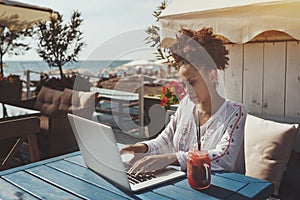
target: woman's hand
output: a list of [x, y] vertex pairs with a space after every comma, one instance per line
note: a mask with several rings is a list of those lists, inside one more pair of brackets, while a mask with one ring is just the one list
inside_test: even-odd
[[124, 164], [125, 164], [126, 169], [130, 169], [135, 163], [136, 162], [144, 157], [147, 154], [144, 154], [148, 151], [148, 147], [146, 144], [140, 143], [136, 143], [138, 144], [128, 145], [127, 145], [120, 149], [120, 153]]
[[158, 155], [154, 155], [146, 156], [141, 159], [134, 164], [130, 169], [128, 172], [131, 173], [136, 173], [136, 174], [148, 172], [154, 172], [162, 169], [172, 164], [174, 164], [178, 165], [178, 161], [176, 155], [174, 154], [160, 154]]
[[120, 153], [122, 154], [127, 152], [134, 153], [146, 153], [148, 150], [148, 146], [146, 144], [142, 143], [136, 143], [138, 144], [128, 145], [124, 146], [126, 147], [121, 148]]

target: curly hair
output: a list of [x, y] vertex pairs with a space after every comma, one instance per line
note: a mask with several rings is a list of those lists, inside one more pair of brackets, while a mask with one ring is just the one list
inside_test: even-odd
[[179, 31], [180, 35], [177, 35], [177, 39], [170, 49], [172, 55], [175, 61], [175, 64], [177, 69], [183, 64], [190, 64], [194, 66], [194, 67], [198, 67], [203, 66], [209, 69], [216, 69], [223, 70], [227, 67], [229, 58], [225, 55], [228, 55], [228, 51], [223, 44], [222, 40], [217, 38], [213, 33], [212, 28], [202, 28], [201, 30], [197, 31], [186, 29], [182, 29]]

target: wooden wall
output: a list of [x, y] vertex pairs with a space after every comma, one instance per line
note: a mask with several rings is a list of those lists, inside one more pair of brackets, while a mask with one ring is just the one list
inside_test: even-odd
[[287, 42], [274, 42], [256, 43], [227, 45], [227, 49], [229, 50], [229, 67], [222, 76], [224, 80], [225, 89], [227, 98], [243, 103], [247, 106], [249, 113], [275, 116], [299, 119], [300, 122], [300, 42], [294, 41], [289, 41]]

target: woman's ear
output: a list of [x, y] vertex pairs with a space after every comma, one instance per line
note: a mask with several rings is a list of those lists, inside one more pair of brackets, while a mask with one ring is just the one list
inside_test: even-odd
[[213, 83], [211, 84], [215, 85], [217, 81], [217, 71], [214, 69], [210, 71], [208, 75], [209, 75], [209, 80]]

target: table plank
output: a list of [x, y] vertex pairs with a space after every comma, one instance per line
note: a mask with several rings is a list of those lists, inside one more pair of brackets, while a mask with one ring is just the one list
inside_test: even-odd
[[2, 179], [0, 179], [1, 190], [0, 195], [0, 199], [8, 199], [12, 200], [15, 199], [34, 200], [39, 199], [29, 194], [23, 190], [17, 187]]
[[[247, 185], [247, 183], [238, 181], [216, 176], [212, 176], [211, 185], [210, 187], [204, 190], [201, 190], [202, 193], [208, 194], [217, 198], [221, 199], [225, 199], [232, 195]], [[184, 188], [188, 190], [194, 190], [189, 186], [187, 178], [175, 184], [177, 186], [183, 187]]]
[[[47, 159], [32, 163], [25, 165], [23, 165], [18, 167], [12, 168], [2, 171], [0, 171], [0, 176], [4, 176], [4, 175], [13, 173], [26, 170], [27, 169], [34, 168], [34, 167], [43, 165], [49, 163], [53, 162], [67, 158], [71, 157], [75, 157], [81, 154], [79, 153], [81, 152], [77, 151], [72, 153], [71, 153], [55, 157]], [[80, 155], [79, 157], [81, 157]]]
[[259, 179], [248, 176], [245, 176], [245, 175], [232, 172], [228, 172], [220, 171], [221, 172], [216, 171], [213, 173], [217, 176], [225, 177], [229, 179], [237, 180], [246, 182], [251, 183], [249, 182], [258, 183], [271, 183], [266, 180]]
[[[261, 182], [263, 183], [251, 183], [247, 185], [248, 186], [244, 188], [239, 191], [239, 193], [236, 193], [231, 196], [227, 199], [233, 200], [252, 199], [257, 200], [262, 199], [266, 199], [270, 196], [266, 195], [265, 196], [266, 192], [265, 191], [269, 191], [266, 193], [273, 194], [274, 191], [273, 186], [271, 183], [265, 183]], [[262, 192], [261, 188], [265, 188], [263, 191], [265, 192]]]
[[10, 174], [3, 176], [3, 178], [13, 184], [27, 192], [27, 194], [31, 194], [36, 197], [40, 199], [56, 200], [59, 199], [74, 199], [74, 200], [79, 199], [81, 199], [60, 189], [38, 178], [23, 171], [21, 171], [11, 174]]
[[52, 183], [54, 185], [75, 195], [85, 199], [126, 199], [126, 198], [108, 191], [102, 188], [100, 188], [92, 184], [88, 183], [85, 181], [81, 180], [57, 170], [54, 169], [44, 165], [40, 166], [26, 170], [28, 172], [36, 176], [37, 176], [45, 181]]
[[239, 191], [228, 198], [233, 200], [237, 199], [266, 199], [273, 194], [274, 190], [274, 185], [266, 180], [259, 179], [248, 176], [245, 176], [241, 174], [230, 172], [225, 172], [227, 173], [221, 172], [215, 172], [215, 175], [218, 176], [222, 177], [227, 178], [230, 180], [238, 180], [247, 183], [247, 185], [240, 190]]
[[157, 194], [151, 191], [145, 192], [145, 191], [141, 194], [137, 194], [136, 196], [141, 199], [146, 200], [167, 200], [171, 199], [169, 197], [165, 197], [159, 194]]
[[[211, 182], [211, 186], [212, 185], [216, 187], [221, 187], [227, 190], [235, 192], [239, 190], [247, 185], [247, 183], [238, 181], [236, 180], [232, 180], [225, 178], [216, 176], [212, 176]], [[188, 181], [186, 178], [175, 185], [180, 186], [186, 188], [191, 188], [188, 183]]]
[[84, 161], [82, 156], [80, 155], [76, 155], [78, 156], [74, 156], [66, 158], [65, 160], [71, 162], [82, 166], [87, 167]]
[[196, 190], [191, 190], [180, 187], [175, 186], [171, 185], [164, 185], [160, 187], [153, 190], [153, 192], [163, 195], [170, 198], [178, 200], [197, 199], [214, 200], [219, 199], [203, 193]]
[[68, 174], [75, 177], [79, 179], [87, 182], [96, 186], [110, 191], [122, 196], [126, 198], [130, 198], [130, 196], [119, 189], [100, 176], [93, 172], [93, 171], [81, 166], [76, 165], [66, 161], [60, 161], [56, 162], [47, 164], [47, 166]]

